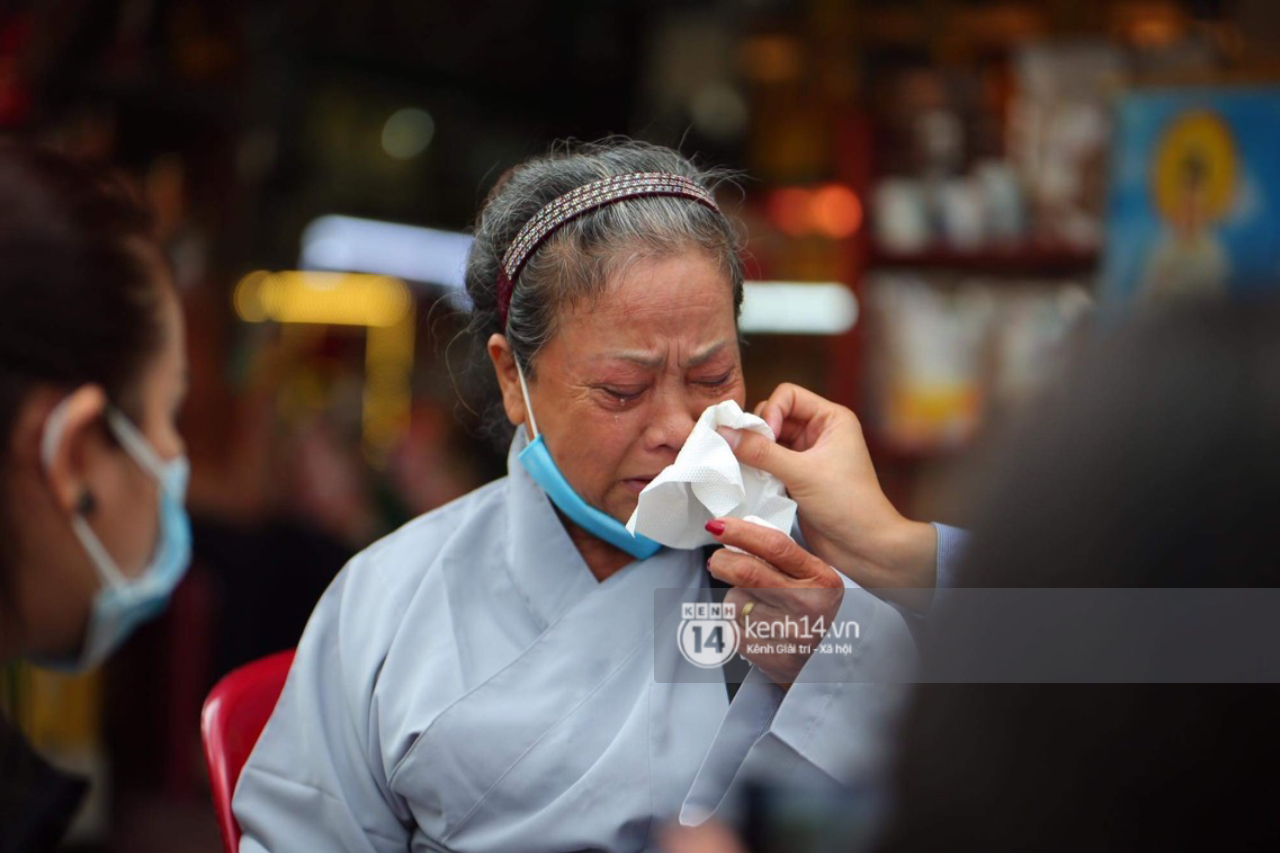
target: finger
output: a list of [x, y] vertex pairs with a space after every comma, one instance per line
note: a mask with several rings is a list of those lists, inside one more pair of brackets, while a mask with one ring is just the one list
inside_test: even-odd
[[803, 476], [804, 462], [796, 451], [788, 450], [765, 436], [748, 430], [738, 430], [720, 427], [716, 430], [727, 442], [738, 460], [744, 464], [770, 473], [782, 480], [783, 484], [789, 486]]
[[766, 410], [775, 409], [780, 417], [778, 428], [774, 428], [776, 433], [780, 432], [782, 422], [790, 420], [805, 424], [829, 409], [838, 405], [794, 383], [782, 383], [775, 389], [766, 402]]
[[750, 604], [754, 608], [753, 612], [758, 616], [769, 614], [781, 616], [788, 613], [801, 615], [810, 611], [801, 605], [808, 603], [804, 597], [797, 597], [797, 594], [808, 594], [810, 600], [815, 592], [827, 592], [810, 588], [784, 587], [738, 587], [734, 586], [725, 593], [724, 602], [734, 603], [740, 613], [744, 605]]
[[784, 532], [740, 519], [725, 517], [708, 522], [706, 529], [723, 544], [737, 548], [760, 559], [779, 572], [795, 579], [816, 580], [834, 571], [822, 561], [802, 548]]
[[801, 614], [808, 612], [816, 612], [812, 606], [817, 600], [816, 595], [827, 593], [829, 590], [807, 586], [792, 585], [769, 588], [750, 589], [760, 602], [777, 611]]
[[[762, 415], [774, 430], [776, 439], [780, 445], [798, 451], [806, 450], [814, 444], [833, 419], [851, 417], [856, 423], [856, 416], [845, 407], [824, 398], [800, 386], [789, 383], [784, 383], [777, 388], [766, 402], [764, 408], [768, 417]], [[777, 412], [775, 424], [773, 412]]]
[[741, 626], [743, 610], [752, 612], [760, 606], [760, 600], [753, 590], [735, 587], [725, 592], [724, 603], [732, 606], [735, 614], [735, 618]]
[[[796, 631], [787, 635], [790, 639], [811, 639], [820, 638], [843, 599], [843, 589], [792, 585], [788, 587], [764, 588], [743, 588], [735, 587], [726, 594], [724, 601], [735, 603], [740, 615], [745, 605], [751, 604], [752, 620], [770, 619], [783, 624], [789, 617], [795, 625]], [[804, 625], [811, 629], [807, 635], [803, 630]]]
[[771, 605], [754, 590], [734, 588], [725, 595], [724, 604], [733, 606], [733, 619], [741, 630], [742, 638], [748, 641], [766, 638], [779, 640], [792, 639], [784, 635], [796, 621], [787, 622], [787, 611]]
[[776, 440], [778, 444], [786, 448], [797, 451], [803, 451], [813, 446], [820, 432], [821, 418], [803, 422], [792, 419], [787, 419], [782, 422], [781, 430], [776, 434]]
[[742, 554], [722, 549], [715, 552], [707, 563], [708, 571], [716, 578], [734, 587], [760, 589], [781, 587], [795, 583], [795, 579], [762, 560], [748, 554]]
[[[801, 634], [799, 630], [800, 624], [793, 618], [789, 619], [787, 611], [771, 606], [761, 598], [751, 595], [749, 591], [735, 589], [725, 598], [725, 602], [734, 605], [734, 618], [741, 630], [743, 639], [749, 642], [767, 639], [782, 641], [799, 639]], [[763, 648], [757, 651], [768, 651]]]
[[768, 400], [764, 400], [756, 408], [755, 414], [763, 419], [770, 428], [776, 439], [783, 427], [785, 422], [785, 416], [780, 407]]

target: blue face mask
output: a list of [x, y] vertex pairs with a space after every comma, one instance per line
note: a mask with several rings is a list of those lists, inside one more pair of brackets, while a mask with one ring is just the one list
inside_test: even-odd
[[[189, 464], [184, 455], [164, 462], [124, 414], [111, 407], [107, 413], [107, 424], [131, 458], [156, 480], [159, 488], [158, 538], [148, 565], [137, 577], [127, 579], [83, 515], [77, 512], [71, 519], [72, 529], [97, 571], [101, 584], [95, 596], [83, 646], [78, 656], [64, 660], [38, 661], [41, 665], [65, 671], [82, 671], [100, 664], [141, 624], [162, 612], [189, 565], [191, 554], [191, 529], [184, 502], [189, 476]], [[64, 427], [65, 410], [60, 405], [51, 414], [43, 432], [42, 452], [46, 466], [50, 463]]]
[[576, 524], [588, 532], [641, 560], [651, 557], [662, 547], [660, 543], [643, 536], [632, 534], [625, 525], [598, 509], [587, 504], [576, 492], [559, 470], [537, 429], [522, 371], [517, 362], [517, 369], [526, 411], [534, 439], [519, 455], [519, 460], [530, 475], [546, 493], [554, 505]]

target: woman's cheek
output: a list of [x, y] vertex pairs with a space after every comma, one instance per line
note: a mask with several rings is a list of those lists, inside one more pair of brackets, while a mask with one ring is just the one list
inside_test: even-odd
[[633, 465], [629, 471], [624, 464], [630, 454], [642, 443], [644, 431], [647, 421], [642, 406], [632, 411], [617, 413], [607, 416], [606, 423], [601, 425], [594, 454], [601, 486], [607, 488], [618, 481], [623, 474], [635, 474]]
[[616, 468], [631, 446], [640, 441], [646, 420], [638, 409], [631, 411], [610, 413], [604, 417], [598, 431], [598, 445], [601, 451], [602, 461], [609, 465], [610, 469]]
[[562, 442], [567, 456], [591, 461], [596, 467], [608, 453], [609, 448], [615, 443], [618, 430], [617, 416], [606, 412], [596, 410], [585, 413], [581, 413], [576, 417], [570, 416], [566, 421]]

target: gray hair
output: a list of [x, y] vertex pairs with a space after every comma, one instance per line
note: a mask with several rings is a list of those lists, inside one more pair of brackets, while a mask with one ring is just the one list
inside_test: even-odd
[[466, 288], [472, 303], [471, 332], [482, 342], [495, 332], [504, 334], [527, 379], [535, 377], [537, 353], [556, 335], [558, 321], [569, 307], [600, 296], [607, 282], [637, 260], [702, 250], [719, 264], [732, 288], [735, 316], [740, 312], [743, 295], [743, 272], [738, 235], [727, 218], [699, 203], [676, 197], [645, 197], [615, 202], [585, 214], [563, 225], [530, 257], [513, 288], [506, 328], [498, 317], [496, 289], [503, 255], [522, 227], [545, 205], [560, 196], [597, 179], [632, 173], [667, 172], [689, 178], [710, 191], [729, 177], [729, 172], [700, 169], [679, 153], [664, 147], [633, 141], [607, 141], [598, 143], [559, 145], [546, 155], [529, 160], [504, 175], [490, 193], [480, 212], [466, 270]]
[[560, 143], [547, 154], [527, 161], [501, 176], [481, 207], [464, 279], [472, 305], [468, 336], [475, 347], [470, 388], [481, 396], [480, 428], [503, 450], [514, 430], [504, 415], [493, 372], [483, 354], [489, 336], [503, 333], [527, 379], [536, 377], [536, 356], [557, 332], [557, 323], [574, 304], [600, 297], [608, 282], [637, 260], [668, 257], [693, 250], [704, 252], [719, 265], [732, 289], [735, 319], [741, 311], [744, 277], [739, 236], [730, 220], [700, 203], [679, 197], [645, 197], [615, 202], [585, 214], [561, 227], [532, 254], [514, 284], [505, 329], [498, 315], [496, 291], [504, 253], [526, 223], [548, 202], [594, 180], [631, 173], [666, 172], [689, 178], [711, 192], [734, 176], [726, 170], [702, 169], [670, 148], [615, 138], [595, 143]]

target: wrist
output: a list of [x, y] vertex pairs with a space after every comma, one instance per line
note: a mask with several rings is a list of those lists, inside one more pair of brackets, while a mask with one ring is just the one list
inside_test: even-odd
[[937, 580], [937, 529], [930, 523], [913, 521], [899, 516], [897, 521], [881, 529], [872, 559], [876, 567], [876, 586], [883, 590], [884, 597], [918, 612], [926, 612], [931, 605]]

